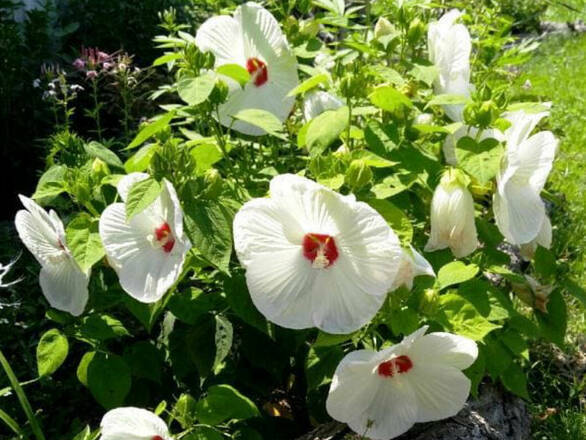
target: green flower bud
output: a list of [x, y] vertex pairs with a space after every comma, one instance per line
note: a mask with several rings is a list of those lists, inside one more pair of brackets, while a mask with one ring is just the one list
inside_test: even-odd
[[424, 291], [420, 301], [419, 310], [424, 314], [428, 316], [432, 316], [436, 314], [438, 308], [439, 302], [439, 293], [434, 289], [429, 288]]
[[372, 180], [373, 176], [372, 171], [363, 159], [352, 160], [349, 167], [346, 172], [345, 178], [345, 182], [348, 186], [354, 190], [360, 189], [366, 185]]
[[214, 104], [222, 104], [227, 98], [229, 91], [229, 87], [223, 80], [217, 79], [214, 88], [210, 94], [209, 101]]
[[384, 17], [380, 17], [377, 22], [374, 29], [374, 38], [377, 39], [389, 35], [391, 35], [397, 32], [395, 28], [392, 23]]
[[211, 199], [216, 199], [220, 195], [223, 188], [223, 180], [220, 174], [217, 169], [211, 168], [205, 172], [204, 177], [204, 183], [205, 187], [204, 194], [205, 197]]
[[407, 34], [407, 39], [410, 45], [413, 46], [422, 38], [425, 33], [425, 24], [418, 18], [416, 18], [410, 23]]

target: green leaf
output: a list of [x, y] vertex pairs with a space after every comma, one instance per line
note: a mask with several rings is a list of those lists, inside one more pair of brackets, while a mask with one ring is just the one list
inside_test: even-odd
[[225, 64], [216, 68], [216, 73], [224, 75], [232, 79], [240, 84], [240, 86], [243, 86], [250, 81], [250, 74], [247, 69], [238, 64]]
[[399, 237], [402, 243], [406, 244], [411, 242], [413, 237], [413, 228], [412, 223], [405, 213], [388, 200], [376, 199], [370, 199], [366, 202], [379, 213], [387, 222], [393, 230]]
[[363, 160], [365, 164], [370, 167], [379, 168], [383, 168], [392, 167], [398, 163], [386, 159], [370, 151], [363, 149], [360, 150], [354, 150], [351, 155], [353, 160]]
[[233, 217], [232, 212], [227, 208], [218, 200], [196, 200], [195, 197], [185, 197], [184, 215], [185, 231], [192, 244], [202, 255], [207, 260], [213, 265], [222, 271], [228, 273], [229, 267], [229, 263], [232, 250], [232, 231], [231, 229]]
[[164, 358], [160, 350], [156, 348], [153, 344], [147, 341], [141, 341], [132, 345], [126, 349], [123, 356], [124, 360], [129, 366], [134, 377], [146, 379], [156, 383], [161, 383]]
[[260, 416], [260, 412], [253, 402], [230, 385], [216, 385], [209, 388], [205, 398], [197, 402], [196, 409], [197, 420], [201, 423], [211, 425], [217, 425], [228, 420], [243, 420]]
[[210, 312], [219, 306], [221, 298], [215, 293], [205, 293], [200, 289], [193, 287], [192, 288], [180, 291], [174, 292], [167, 305], [168, 310], [180, 320], [188, 324], [196, 324], [201, 316]]
[[417, 80], [423, 82], [429, 86], [431, 86], [437, 77], [439, 73], [437, 67], [434, 65], [430, 65], [426, 66], [424, 65], [416, 64], [413, 68], [410, 73]]
[[65, 176], [67, 171], [67, 167], [60, 165], [54, 165], [46, 171], [44, 173], [39, 180], [34, 194], [32, 196], [33, 199], [38, 200], [44, 198], [57, 196], [66, 190]]
[[91, 438], [91, 430], [89, 426], [90, 425], [86, 425], [84, 429], [77, 434], [72, 440], [90, 440]]
[[377, 120], [369, 120], [364, 132], [365, 140], [369, 148], [379, 156], [384, 154], [397, 148], [397, 145], [393, 139], [394, 135]]
[[312, 346], [310, 349], [306, 359], [305, 368], [308, 390], [313, 390], [323, 385], [330, 383], [336, 368], [344, 356], [344, 352], [340, 346]]
[[511, 363], [501, 375], [500, 377], [503, 384], [508, 390], [521, 397], [527, 400], [530, 400], [529, 394], [527, 388], [527, 378], [523, 370], [519, 365], [515, 363]]
[[215, 144], [206, 143], [197, 146], [190, 151], [190, 155], [195, 159], [196, 163], [196, 175], [202, 175], [216, 163], [223, 158], [223, 154], [220, 148]]
[[513, 358], [511, 353], [501, 341], [489, 335], [484, 341], [485, 345], [481, 347], [486, 354], [485, 358], [486, 362], [486, 370], [493, 379], [499, 378], [513, 362]]
[[500, 325], [493, 324], [481, 315], [472, 304], [462, 297], [456, 294], [446, 294], [439, 297], [439, 313], [435, 318], [451, 332], [465, 336], [477, 341], [481, 340], [490, 332], [501, 327]]
[[126, 396], [130, 390], [131, 384], [131, 376], [130, 369], [121, 357], [114, 354], [108, 354], [94, 351], [86, 353], [83, 357], [79, 365], [77, 372], [78, 379], [89, 388], [92, 395], [104, 408], [111, 409], [122, 405]]
[[458, 140], [456, 151], [456, 155], [459, 167], [476, 179], [480, 184], [485, 184], [495, 177], [499, 171], [504, 148], [494, 139], [486, 139], [477, 144], [472, 138], [466, 136]]
[[158, 148], [158, 144], [154, 143], [152, 144], [148, 144], [142, 147], [124, 163], [124, 167], [125, 171], [129, 174], [135, 172], [142, 172], [147, 169], [154, 154]]
[[541, 277], [543, 279], [550, 279], [554, 277], [556, 273], [557, 262], [556, 261], [556, 257], [553, 252], [543, 247], [539, 246], [538, 247], [533, 258], [533, 262], [535, 270]]
[[80, 268], [87, 273], [92, 266], [104, 257], [105, 253], [98, 231], [98, 221], [84, 213], [77, 215], [67, 226], [66, 231], [66, 242]]
[[162, 187], [160, 183], [150, 176], [149, 178], [137, 182], [132, 185], [128, 193], [126, 200], [126, 219], [128, 221], [135, 215], [143, 211], [155, 201], [162, 191]]
[[574, 281], [570, 279], [566, 279], [563, 284], [565, 290], [576, 298], [581, 302], [584, 307], [586, 307], [586, 291], [579, 285]]
[[174, 419], [177, 420], [183, 429], [187, 429], [195, 425], [196, 421], [196, 407], [197, 401], [190, 395], [185, 393], [180, 395], [171, 413]]
[[528, 345], [526, 341], [519, 332], [513, 329], [508, 329], [500, 335], [502, 341], [509, 350], [516, 355], [521, 357], [528, 361], [529, 357]]
[[121, 321], [108, 315], [102, 314], [94, 314], [83, 318], [82, 322], [77, 329], [76, 333], [76, 337], [83, 340], [96, 341], [105, 341], [111, 339], [117, 339], [126, 336], [130, 336], [130, 334]]
[[562, 294], [558, 291], [554, 291], [549, 297], [547, 303], [547, 313], [544, 313], [538, 310], [535, 310], [536, 317], [543, 336], [560, 347], [563, 347], [567, 324], [567, 311], [565, 302]]
[[371, 103], [377, 107], [390, 112], [395, 111], [403, 106], [405, 107], [412, 108], [413, 104], [406, 96], [391, 86], [382, 86], [376, 88], [369, 96]]
[[478, 398], [478, 387], [484, 378], [486, 374], [486, 364], [484, 351], [481, 346], [479, 349], [478, 356], [476, 360], [470, 367], [463, 371], [466, 376], [470, 379], [471, 383], [471, 393], [473, 397]]
[[281, 121], [274, 115], [266, 110], [256, 109], [244, 109], [231, 116], [235, 119], [243, 121], [253, 125], [263, 130], [268, 134], [286, 141], [287, 137], [283, 135], [283, 126]]
[[159, 118], [145, 126], [141, 129], [133, 140], [125, 149], [126, 150], [132, 149], [139, 146], [143, 143], [148, 139], [164, 129], [167, 128], [172, 119], [175, 117], [175, 112], [171, 111], [159, 117]]
[[224, 435], [223, 437], [222, 432], [210, 426], [199, 425], [194, 427], [193, 426], [193, 431], [186, 436], [181, 439], [185, 440], [224, 440]]
[[216, 346], [215, 356], [213, 364], [213, 368], [214, 374], [218, 374], [224, 366], [223, 362], [229, 353], [232, 346], [233, 336], [233, 328], [231, 323], [226, 317], [219, 315], [215, 315], [215, 348]]
[[327, 73], [319, 73], [307, 79], [290, 91], [287, 96], [289, 97], [298, 95], [314, 88], [320, 84], [327, 82], [330, 78], [330, 75]]
[[445, 94], [441, 94], [433, 97], [427, 104], [424, 109], [426, 109], [434, 105], [454, 105], [467, 104], [469, 101], [471, 99], [463, 95]]
[[437, 283], [441, 290], [452, 285], [463, 283], [475, 277], [479, 270], [478, 266], [474, 264], [467, 265], [460, 261], [455, 261], [443, 266], [439, 271], [437, 277]]
[[66, 336], [56, 329], [51, 329], [43, 334], [38, 344], [36, 352], [37, 366], [39, 377], [49, 376], [55, 372], [64, 362], [68, 354], [69, 346]]
[[179, 97], [190, 106], [195, 106], [200, 104], [208, 98], [215, 86], [216, 78], [212, 73], [208, 73], [197, 77], [185, 77], [179, 80], [177, 86]]
[[89, 156], [100, 159], [107, 164], [119, 168], [123, 168], [124, 166], [122, 162], [116, 154], [98, 142], [94, 141], [89, 142], [91, 143], [84, 144], [84, 149]]
[[340, 344], [349, 340], [354, 336], [354, 333], [346, 334], [330, 334], [319, 330], [318, 336], [316, 340], [313, 345], [315, 347], [326, 347]]
[[242, 320], [247, 324], [261, 331], [266, 334], [269, 334], [270, 324], [258, 310], [253, 303], [248, 290], [244, 276], [240, 274], [236, 274], [231, 278], [227, 278], [224, 282], [225, 297], [233, 312]]
[[178, 52], [173, 52], [175, 53], [168, 53], [159, 57], [153, 61], [152, 66], [154, 67], [173, 62], [179, 59], [183, 58], [183, 54]]
[[348, 126], [349, 110], [347, 105], [338, 109], [325, 111], [312, 120], [308, 126], [305, 138], [305, 143], [312, 157], [314, 157], [325, 151], [328, 146], [338, 139], [340, 135]]

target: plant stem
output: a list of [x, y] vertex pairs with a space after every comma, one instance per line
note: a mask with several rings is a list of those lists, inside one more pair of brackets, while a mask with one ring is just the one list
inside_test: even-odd
[[97, 131], [98, 139], [101, 143], [102, 139], [102, 133], [100, 117], [100, 105], [98, 99], [98, 94], [97, 79], [92, 79], [92, 95], [94, 103], [94, 119], [96, 123], [96, 127]]
[[0, 420], [1, 420], [13, 431], [20, 437], [18, 438], [26, 438], [25, 434], [24, 433], [16, 421], [5, 412], [4, 411], [0, 409]]
[[32, 430], [37, 440], [45, 440], [45, 437], [38, 422], [30, 404], [15, 374], [1, 350], [0, 351], [0, 364], [3, 368], [20, 403], [29, 421]]

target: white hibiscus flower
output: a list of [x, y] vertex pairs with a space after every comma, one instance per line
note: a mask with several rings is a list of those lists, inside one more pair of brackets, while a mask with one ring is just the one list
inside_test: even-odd
[[386, 440], [399, 436], [411, 428], [414, 424], [438, 420], [454, 416], [462, 409], [468, 397], [471, 385], [470, 381], [461, 371], [473, 364], [478, 354], [476, 343], [470, 339], [452, 334], [439, 332], [426, 335], [427, 325], [407, 337], [400, 343], [379, 352], [368, 350], [360, 350], [349, 353], [339, 364], [334, 375], [325, 407], [332, 418], [347, 423], [352, 430], [371, 439]]
[[528, 243], [534, 240], [543, 228], [546, 217], [545, 207], [540, 195], [552, 167], [558, 143], [552, 132], [545, 131], [529, 136], [538, 123], [548, 112], [530, 114], [523, 111], [519, 111], [505, 116], [513, 123], [505, 133], [506, 150], [501, 171], [497, 176], [497, 190], [493, 197], [493, 207], [496, 223], [503, 236], [512, 244], [520, 245]]
[[344, 106], [344, 102], [336, 96], [324, 91], [315, 91], [306, 96], [303, 103], [303, 112], [305, 120], [309, 121], [327, 110], [334, 110]]
[[101, 420], [101, 435], [100, 440], [171, 440], [172, 438], [165, 422], [159, 417], [153, 413], [144, 409], [132, 407], [122, 407], [108, 411]]
[[246, 280], [254, 304], [268, 319], [281, 326], [296, 329], [316, 327], [330, 333], [350, 333], [367, 323], [381, 307], [398, 271], [402, 253], [397, 236], [379, 214], [365, 203], [356, 201], [354, 196], [343, 196], [305, 178], [294, 175], [280, 175], [271, 180], [269, 198], [255, 199], [246, 203], [237, 214], [234, 221], [234, 243], [239, 260], [246, 270]]
[[444, 249], [448, 247], [457, 258], [462, 258], [472, 253], [479, 246], [475, 221], [474, 202], [472, 196], [467, 188], [467, 184], [456, 170], [449, 170], [442, 178], [433, 195], [431, 207], [431, 230], [430, 237], [424, 249], [427, 252]]
[[407, 249], [403, 249], [401, 261], [399, 269], [391, 290], [395, 290], [404, 285], [408, 290], [412, 290], [414, 278], [421, 275], [426, 275], [435, 277], [435, 273], [431, 265], [421, 254], [417, 252], [413, 246], [411, 246]]
[[18, 234], [25, 245], [41, 265], [39, 280], [43, 294], [51, 306], [56, 309], [68, 312], [75, 316], [81, 315], [88, 301], [88, 285], [90, 273], [82, 271], [66, 244], [64, 225], [53, 209], [48, 213], [32, 200], [19, 194], [20, 199], [26, 210], [21, 210], [16, 213], [15, 223]]
[[226, 77], [223, 78], [231, 89], [227, 101], [220, 106], [220, 123], [248, 135], [261, 135], [265, 133], [262, 129], [241, 121], [233, 121], [232, 116], [244, 109], [260, 109], [268, 111], [283, 121], [287, 118], [293, 107], [295, 98], [286, 96], [298, 83], [296, 58], [289, 46], [287, 41], [276, 20], [266, 9], [256, 3], [250, 2], [238, 7], [233, 16], [217, 16], [209, 19], [201, 25], [196, 34], [196, 44], [203, 51], [211, 51], [215, 56], [215, 67], [227, 64], [237, 64], [246, 68], [251, 75], [250, 81], [242, 88], [234, 81]]
[[552, 242], [552, 227], [551, 222], [547, 214], [539, 232], [535, 239], [534, 239], [528, 243], [522, 244], [520, 246], [520, 254], [525, 261], [530, 261], [533, 257], [539, 245], [547, 249], [550, 249]]
[[[469, 98], [472, 87], [470, 83], [470, 67], [471, 39], [467, 28], [462, 24], [455, 24], [455, 22], [462, 14], [459, 10], [453, 9], [441, 17], [439, 21], [429, 24], [428, 31], [428, 48], [430, 60], [438, 69], [439, 74], [434, 83], [435, 94], [461, 95]], [[444, 109], [449, 118], [458, 122], [463, 121], [463, 114], [464, 104], [445, 105]]]
[[[183, 232], [183, 214], [174, 188], [167, 180], [163, 179], [163, 189], [159, 197], [145, 210], [126, 221], [126, 208], [124, 203], [115, 203], [107, 207], [102, 214], [99, 223], [99, 232], [110, 264], [118, 274], [122, 288], [138, 301], [148, 303], [157, 302], [177, 280], [181, 272], [186, 253], [191, 248], [191, 244]], [[121, 179], [117, 187], [120, 196], [124, 202], [133, 183], [146, 179], [149, 175], [142, 173], [132, 173]]]

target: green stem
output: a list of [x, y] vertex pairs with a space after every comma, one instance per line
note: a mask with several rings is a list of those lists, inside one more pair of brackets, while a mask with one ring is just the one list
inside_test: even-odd
[[18, 438], [26, 438], [25, 434], [24, 433], [21, 429], [17, 422], [7, 414], [7, 413], [0, 409], [0, 420], [2, 420], [12, 431], [20, 437]]
[[100, 117], [100, 108], [99, 104], [98, 97], [97, 79], [92, 79], [92, 95], [94, 103], [94, 119], [96, 123], [96, 127], [97, 131], [98, 139], [101, 143], [102, 139], [102, 133]]
[[26, 415], [31, 426], [31, 428], [37, 440], [46, 440], [30, 404], [15, 374], [1, 350], [0, 351], [0, 364], [3, 368], [20, 403]]

